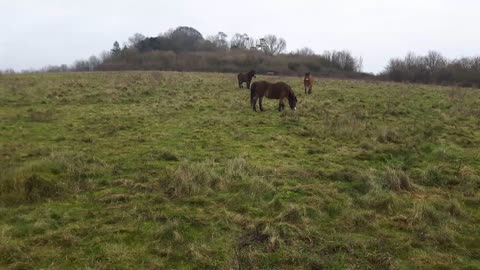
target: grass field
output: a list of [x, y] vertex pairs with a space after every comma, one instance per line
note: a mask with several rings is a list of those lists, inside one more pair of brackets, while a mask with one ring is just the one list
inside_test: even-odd
[[293, 85], [299, 100], [297, 112], [277, 112], [277, 101], [265, 100], [263, 113], [254, 113], [249, 106], [249, 91], [237, 89], [235, 74], [217, 74], [150, 72], [0, 75], [0, 269], [366, 269], [480, 269], [480, 94], [479, 90], [390, 83], [332, 80], [320, 80], [309, 97], [303, 94], [301, 78], [259, 77], [256, 79], [283, 80]]

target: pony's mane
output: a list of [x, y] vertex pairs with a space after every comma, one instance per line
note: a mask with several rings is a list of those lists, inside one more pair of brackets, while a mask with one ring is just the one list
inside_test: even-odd
[[290, 99], [296, 98], [296, 97], [291, 87], [289, 87], [288, 96], [289, 100]]

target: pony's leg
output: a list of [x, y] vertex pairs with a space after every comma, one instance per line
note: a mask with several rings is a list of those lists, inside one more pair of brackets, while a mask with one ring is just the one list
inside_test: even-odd
[[241, 84], [243, 84], [240, 80], [239, 83], [239, 88], [243, 88], [243, 85]]
[[246, 82], [247, 86], [247, 89], [250, 89], [250, 86], [251, 82], [249, 81]]
[[253, 96], [252, 102], [252, 106], [254, 111], [256, 112], [257, 111], [256, 106], [257, 101], [258, 97], [256, 95], [254, 98]]
[[279, 105], [279, 109], [278, 109], [280, 113], [284, 108], [284, 104], [283, 99], [280, 99]]
[[259, 105], [260, 111], [264, 111], [263, 106], [263, 97], [259, 97]]

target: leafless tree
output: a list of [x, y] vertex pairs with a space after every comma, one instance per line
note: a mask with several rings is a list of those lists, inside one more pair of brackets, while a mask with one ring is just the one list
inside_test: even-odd
[[475, 72], [480, 72], [480, 56], [476, 56], [478, 57], [473, 57], [472, 60], [472, 70], [477, 71]]
[[211, 42], [217, 49], [227, 50], [229, 46], [227, 39], [228, 35], [223, 32], [218, 32], [218, 34], [216, 35], [207, 37], [207, 40]]
[[438, 52], [434, 51], [430, 51], [424, 58], [424, 62], [427, 70], [432, 73], [438, 72], [440, 70], [446, 67], [447, 63], [447, 60]]
[[385, 69], [384, 74], [391, 80], [399, 82], [403, 81], [404, 79], [406, 68], [404, 64], [404, 61], [398, 58], [392, 58], [394, 59], [390, 59], [388, 64]]
[[89, 71], [90, 69], [90, 65], [88, 61], [84, 60], [79, 60], [75, 61], [71, 69], [78, 72], [81, 71]]
[[260, 45], [263, 52], [268, 55], [276, 55], [281, 53], [285, 51], [287, 46], [286, 41], [282, 38], [278, 38], [277, 36], [273, 35], [268, 35], [263, 38], [260, 39]]
[[99, 58], [93, 55], [89, 57], [88, 62], [89, 67], [89, 71], [91, 71], [96, 70], [94, 69], [102, 63], [102, 62]]
[[363, 58], [357, 58], [353, 57], [349, 51], [344, 50], [342, 51], [325, 51], [321, 56], [324, 60], [328, 62], [333, 66], [341, 70], [349, 72], [356, 72], [361, 71], [363, 63]]
[[230, 47], [233, 49], [240, 49], [247, 50], [255, 46], [255, 40], [247, 35], [248, 34], [242, 34], [236, 33], [232, 38], [230, 43]]
[[418, 64], [420, 64], [421, 59], [414, 54], [416, 53], [410, 52], [409, 51], [405, 57], [404, 62], [407, 68], [407, 69], [411, 70], [415, 69]]
[[100, 53], [100, 59], [102, 62], [106, 62], [105, 61], [110, 59], [112, 55], [111, 51], [104, 51]]

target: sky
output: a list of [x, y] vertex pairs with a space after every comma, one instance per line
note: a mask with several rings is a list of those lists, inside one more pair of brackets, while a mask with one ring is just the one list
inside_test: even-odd
[[287, 40], [287, 50], [292, 51], [306, 46], [318, 53], [328, 50], [348, 50], [355, 55], [363, 58], [363, 71], [376, 73], [382, 71], [390, 58], [403, 56], [410, 52], [422, 55], [433, 49], [450, 58], [480, 55], [480, 44], [479, 19], [480, 1], [474, 0], [301, 0], [292, 1], [272, 0], [128, 0], [0, 0], [0, 69], [12, 68], [16, 70], [35, 69], [49, 65], [72, 64], [75, 60], [84, 59], [110, 49], [114, 41], [125, 42], [135, 33], [141, 33], [146, 36], [155, 36], [178, 26], [190, 26], [200, 31], [205, 37], [223, 31], [231, 37], [236, 33], [247, 33], [252, 37], [259, 38], [267, 34], [274, 34]]

